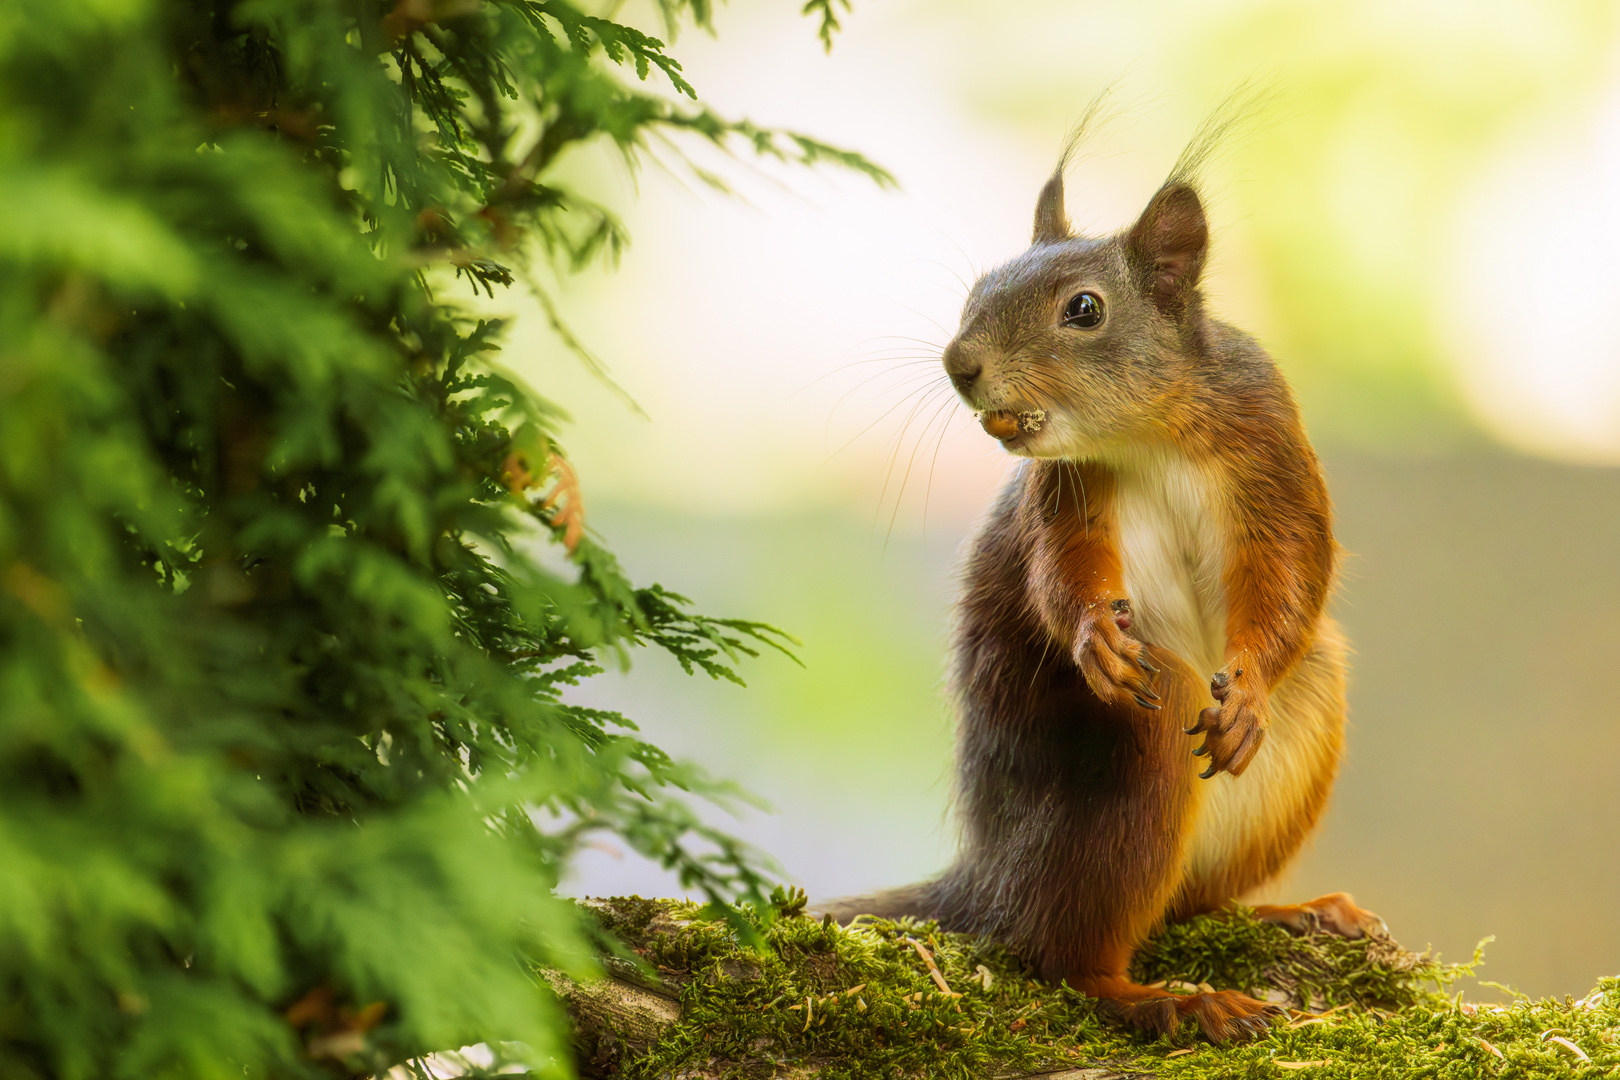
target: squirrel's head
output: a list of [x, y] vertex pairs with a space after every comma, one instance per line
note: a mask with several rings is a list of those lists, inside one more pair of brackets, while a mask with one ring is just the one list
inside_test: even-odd
[[1164, 418], [1164, 399], [1184, 376], [1203, 317], [1199, 283], [1210, 235], [1202, 201], [1190, 181], [1173, 177], [1157, 192], [1135, 224], [1116, 234], [1096, 239], [1073, 234], [1064, 207], [1062, 165], [1042, 189], [1035, 212], [1033, 243], [1027, 252], [981, 277], [964, 305], [960, 329], [942, 354], [945, 368], [960, 396], [1010, 452], [1029, 457], [1089, 457], [1122, 440], [1145, 436]]

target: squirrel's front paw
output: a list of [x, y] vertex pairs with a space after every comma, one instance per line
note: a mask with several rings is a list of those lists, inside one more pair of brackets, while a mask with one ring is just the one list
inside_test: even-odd
[[1237, 777], [1247, 768], [1262, 744], [1269, 721], [1268, 696], [1264, 686], [1254, 671], [1246, 675], [1244, 667], [1238, 667], [1229, 675], [1226, 669], [1216, 673], [1211, 682], [1211, 694], [1220, 704], [1203, 710], [1192, 727], [1185, 730], [1188, 735], [1205, 733], [1205, 742], [1192, 752], [1196, 756], [1209, 756], [1211, 765], [1200, 776], [1207, 779], [1224, 770]]
[[1074, 656], [1087, 683], [1101, 700], [1110, 704], [1130, 700], [1143, 709], [1157, 710], [1159, 695], [1154, 689], [1152, 677], [1160, 670], [1152, 663], [1146, 645], [1125, 634], [1132, 621], [1130, 601], [1121, 599], [1094, 603], [1080, 632]]

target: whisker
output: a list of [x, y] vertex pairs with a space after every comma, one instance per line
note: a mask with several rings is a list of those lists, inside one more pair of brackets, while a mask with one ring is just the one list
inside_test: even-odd
[[904, 438], [911, 424], [918, 415], [936, 402], [941, 394], [946, 391], [947, 387], [935, 387], [921, 393], [919, 399], [914, 405], [905, 422], [893, 438], [891, 452], [896, 457], [903, 448]]
[[879, 363], [891, 365], [895, 368], [927, 366], [938, 366], [939, 362], [937, 358], [925, 357], [878, 357], [851, 362], [818, 376], [794, 390], [791, 394], [796, 395], [835, 375], [842, 374], [850, 369], [869, 364]]
[[1089, 502], [1085, 491], [1084, 480], [1078, 469], [1074, 468], [1074, 477], [1079, 487], [1081, 500], [1079, 509], [1084, 523], [1085, 537], [1089, 540]]
[[[957, 241], [942, 230], [935, 227], [936, 232], [956, 249], [963, 258], [967, 266], [969, 274], [976, 279], [983, 276], [981, 271], [975, 264], [973, 259]], [[964, 283], [965, 291], [971, 292], [971, 288]]]
[[[920, 378], [932, 380], [936, 374], [923, 371], [897, 371], [893, 369], [885, 369], [868, 376], [855, 384], [843, 393], [834, 403], [833, 408], [834, 413], [850, 395], [865, 386], [886, 376], [895, 375], [902, 379], [916, 380]], [[896, 365], [901, 368], [916, 366], [912, 364]], [[889, 390], [900, 383], [895, 383], [883, 390]]]
[[829, 459], [840, 453], [855, 441], [863, 436], [892, 413], [903, 406], [910, 397], [925, 392], [926, 387], [911, 391], [911, 392], [888, 408], [864, 428], [849, 439], [836, 451], [829, 455]]
[[925, 536], [932, 478], [939, 451], [943, 444], [943, 440], [956, 414], [949, 409], [953, 402], [947, 400], [937, 408], [919, 438], [914, 454], [925, 448], [931, 431], [943, 415], [944, 423], [940, 425], [940, 433], [935, 442], [934, 453], [930, 456], [929, 479], [928, 484], [925, 488], [922, 522]]
[[1031, 679], [1030, 688], [1033, 689], [1034, 685], [1048, 652], [1049, 652], [1053, 639], [1051, 634], [1045, 634], [1045, 643], [1041, 655], [1036, 665]]
[[[869, 377], [848, 390], [835, 401], [829, 411], [824, 438], [830, 438], [830, 426], [846, 400], [860, 388], [893, 372], [883, 371]], [[915, 371], [902, 373], [897, 380], [882, 388], [879, 393], [885, 394], [890, 393], [909, 383], [914, 385], [921, 381], [925, 386], [935, 381], [940, 376]], [[902, 397], [901, 403], [908, 397], [917, 390], [910, 390]]]
[[[872, 524], [873, 532], [878, 526], [878, 518], [883, 517], [883, 505], [889, 494], [889, 484], [894, 483], [894, 464], [899, 458], [899, 453], [906, 437], [906, 433], [921, 408], [925, 408], [934, 399], [925, 394], [906, 416], [906, 423], [902, 424], [889, 452], [889, 457], [883, 468], [883, 486], [878, 493], [878, 501], [872, 508]], [[885, 551], [888, 551], [888, 541], [885, 541]]]
[[890, 352], [849, 361], [827, 371], [802, 386], [801, 390], [833, 376], [863, 365], [883, 363], [900, 364], [940, 364], [940, 358], [936, 355], [926, 355], [911, 353]]
[[[883, 546], [885, 553], [903, 500], [903, 496], [915, 464], [918, 452], [925, 443], [930, 429], [940, 416], [953, 403], [948, 400], [939, 406], [931, 416], [914, 446], [899, 488]], [[926, 503], [924, 521], [926, 526]]]
[[925, 490], [922, 525], [924, 539], [926, 537], [932, 485], [937, 465], [937, 461], [944, 442], [950, 431], [952, 423], [962, 414], [956, 413], [947, 416], [946, 422], [941, 428], [930, 463], [928, 479]]
[[[893, 473], [900, 452], [903, 447], [905, 435], [919, 412], [933, 403], [944, 388], [937, 388], [923, 395], [922, 399], [912, 408], [894, 441], [885, 472], [885, 478], [874, 513], [873, 528], [875, 529], [888, 490], [893, 480]], [[887, 535], [885, 541], [885, 551], [887, 543]]]
[[[961, 295], [964, 300], [972, 290], [972, 284], [953, 268], [939, 261], [938, 265], [947, 270], [957, 281], [961, 289]], [[969, 273], [978, 276], [970, 264]], [[958, 251], [966, 257], [966, 253], [958, 247]]]
[[1030, 388], [1049, 398], [1057, 398], [1062, 396], [1063, 387], [1058, 376], [1053, 373], [1033, 369], [1016, 372], [1008, 377], [1007, 382], [1010, 388], [1016, 391], [1021, 391]]
[[[869, 342], [886, 341], [901, 341], [921, 345], [934, 350], [942, 350], [945, 346], [936, 341], [907, 335], [880, 335], [865, 339], [860, 344], [864, 345]], [[947, 344], [954, 335], [946, 332]]]
[[898, 347], [875, 351], [868, 355], [849, 362], [853, 364], [900, 359], [926, 361], [939, 363], [941, 358], [938, 352], [921, 353], [914, 351], [905, 351]]
[[953, 333], [926, 313], [896, 300], [884, 298], [890, 303], [924, 319], [931, 323], [949, 338], [954, 337]]
[[[909, 261], [908, 265], [929, 264], [943, 269], [957, 280], [960, 287], [960, 293], [955, 295], [964, 297], [971, 291], [971, 287], [956, 269], [936, 259], [915, 259]], [[940, 288], [949, 290], [947, 286], [936, 283], [930, 283]]]

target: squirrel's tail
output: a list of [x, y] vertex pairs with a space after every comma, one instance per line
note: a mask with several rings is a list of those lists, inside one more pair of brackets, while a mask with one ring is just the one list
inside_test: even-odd
[[907, 917], [918, 919], [943, 919], [946, 915], [941, 879], [887, 890], [870, 895], [831, 899], [810, 904], [809, 909], [818, 915], [831, 915], [839, 924], [847, 924], [861, 914], [887, 919]]

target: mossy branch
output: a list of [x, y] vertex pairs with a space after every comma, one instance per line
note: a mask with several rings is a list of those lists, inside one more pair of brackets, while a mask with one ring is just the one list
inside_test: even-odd
[[1191, 1022], [1168, 1037], [1149, 1040], [1104, 1023], [1090, 998], [1035, 979], [1008, 951], [971, 936], [943, 933], [932, 923], [862, 919], [846, 928], [803, 915], [802, 897], [777, 896], [776, 919], [757, 924], [764, 947], [749, 950], [721, 924], [704, 920], [693, 903], [632, 898], [588, 902], [587, 907], [639, 962], [608, 960], [611, 978], [597, 985], [559, 987], [578, 1024], [581, 1069], [589, 1076], [720, 1078], [966, 1078], [1271, 1077], [1302, 1070], [1330, 1077], [1612, 1075], [1620, 1063], [1620, 979], [1607, 979], [1582, 1001], [1472, 1005], [1440, 993], [1474, 965], [1448, 965], [1385, 940], [1346, 941], [1322, 933], [1296, 937], [1241, 908], [1176, 924], [1155, 936], [1141, 952], [1136, 975], [1193, 993], [1197, 984], [1249, 991], [1290, 1007], [1265, 1039], [1218, 1048], [1202, 1040]]

